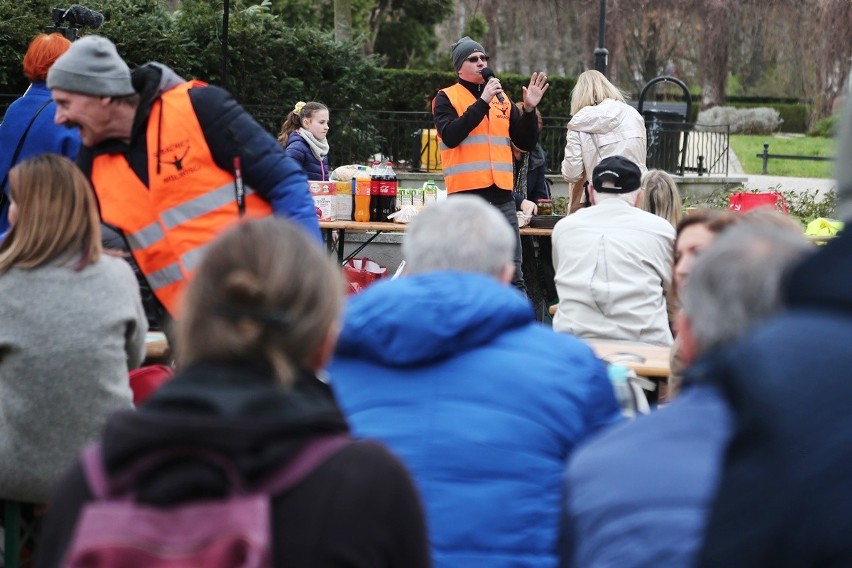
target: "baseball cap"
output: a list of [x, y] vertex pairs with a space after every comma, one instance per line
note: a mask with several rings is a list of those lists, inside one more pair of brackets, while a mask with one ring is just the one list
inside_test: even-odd
[[[608, 193], [629, 193], [641, 187], [641, 171], [637, 164], [624, 156], [612, 156], [603, 159], [593, 170], [593, 185], [596, 191]], [[611, 186], [603, 187], [603, 181], [610, 180], [613, 182]]]

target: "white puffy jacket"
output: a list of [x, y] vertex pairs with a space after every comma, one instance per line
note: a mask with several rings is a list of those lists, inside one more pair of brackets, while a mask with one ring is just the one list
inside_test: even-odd
[[606, 99], [597, 105], [585, 107], [574, 115], [568, 125], [567, 140], [562, 167], [562, 175], [567, 182], [572, 183], [585, 178], [591, 183], [591, 177], [595, 166], [604, 158], [617, 155], [621, 155], [637, 163], [644, 174], [647, 170], [646, 165], [646, 133], [644, 119], [636, 110], [627, 104], [611, 99]]

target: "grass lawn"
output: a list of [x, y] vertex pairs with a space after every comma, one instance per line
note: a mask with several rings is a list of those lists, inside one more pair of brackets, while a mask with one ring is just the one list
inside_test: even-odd
[[[762, 158], [756, 157], [757, 153], [762, 155], [764, 142], [769, 142], [769, 154], [778, 154], [804, 156], [818, 156], [833, 157], [835, 152], [835, 139], [816, 137], [791, 137], [787, 135], [751, 135], [731, 134], [730, 139], [731, 147], [740, 161], [746, 174], [762, 174]], [[790, 160], [769, 158], [767, 166], [767, 175], [819, 178], [831, 178], [833, 174], [833, 162], [799, 160]]]

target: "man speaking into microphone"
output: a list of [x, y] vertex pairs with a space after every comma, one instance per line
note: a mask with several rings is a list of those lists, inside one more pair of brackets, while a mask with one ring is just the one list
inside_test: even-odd
[[549, 86], [545, 73], [533, 72], [528, 86], [523, 87], [523, 111], [519, 110], [504, 92], [499, 80], [487, 65], [489, 57], [481, 45], [466, 35], [452, 45], [452, 60], [459, 78], [455, 85], [439, 90], [432, 102], [432, 110], [439, 141], [445, 186], [451, 199], [455, 194], [478, 195], [499, 209], [513, 228], [516, 234], [515, 271], [512, 284], [522, 291], [526, 291], [521, 268], [521, 248], [515, 201], [513, 197], [513, 156], [510, 142], [523, 151], [531, 151], [536, 147], [539, 134], [537, 118], [535, 110]]

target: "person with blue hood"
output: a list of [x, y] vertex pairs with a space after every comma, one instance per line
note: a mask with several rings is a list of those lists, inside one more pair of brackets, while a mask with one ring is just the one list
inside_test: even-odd
[[622, 418], [603, 364], [589, 347], [571, 335], [556, 333], [536, 321], [528, 300], [511, 285], [515, 234], [499, 210], [476, 196], [459, 196], [426, 208], [410, 223], [402, 245], [408, 273], [401, 278], [379, 282], [351, 299], [329, 375], [338, 401], [356, 436], [380, 439], [409, 467], [425, 504], [433, 566], [556, 567], [565, 462], [575, 447], [590, 434]]

